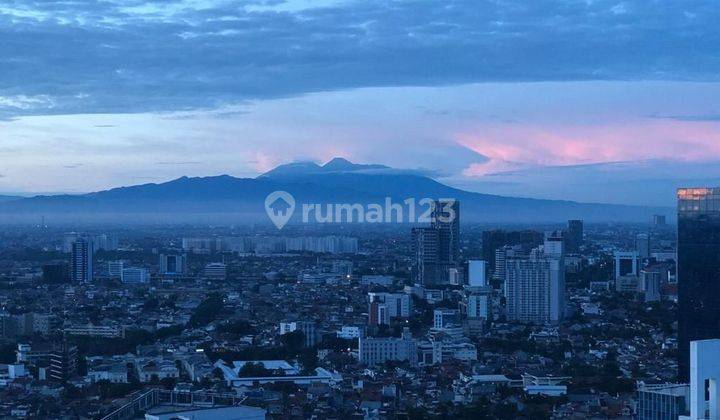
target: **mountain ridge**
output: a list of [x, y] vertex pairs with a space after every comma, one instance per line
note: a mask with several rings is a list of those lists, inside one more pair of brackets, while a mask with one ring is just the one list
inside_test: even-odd
[[300, 203], [324, 204], [333, 203], [363, 204], [376, 203], [383, 204], [387, 198], [398, 204], [409, 198], [420, 199], [454, 198], [461, 202], [462, 220], [477, 222], [558, 222], [573, 218], [581, 218], [590, 221], [608, 221], [631, 222], [649, 221], [653, 213], [669, 215], [669, 209], [596, 203], [581, 203], [565, 200], [550, 200], [504, 196], [465, 191], [441, 183], [429, 177], [409, 171], [398, 170], [383, 165], [357, 164], [341, 158], [336, 158], [321, 166], [313, 162], [304, 162], [281, 165], [255, 178], [239, 178], [228, 175], [201, 177], [181, 177], [162, 183], [150, 183], [120, 187], [79, 195], [37, 196], [0, 203], [0, 212], [7, 220], [31, 219], [41, 215], [61, 219], [86, 218], [90, 220], [119, 220], [148, 218], [172, 223], [202, 219], [229, 220], [267, 221], [264, 208], [265, 197], [273, 191], [287, 191]]

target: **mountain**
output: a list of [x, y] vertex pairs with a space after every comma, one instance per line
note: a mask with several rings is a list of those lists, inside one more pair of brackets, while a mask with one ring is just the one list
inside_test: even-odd
[[[237, 178], [226, 175], [206, 177], [183, 177], [164, 183], [135, 185], [80, 195], [39, 196], [0, 203], [0, 216], [7, 222], [34, 220], [41, 215], [50, 220], [73, 222], [166, 223], [193, 222], [221, 223], [268, 222], [264, 206], [266, 196], [274, 191], [286, 191], [293, 195], [299, 209], [305, 204], [383, 204], [388, 200], [397, 204], [413, 197], [416, 201], [416, 210], [422, 212], [421, 198], [454, 198], [461, 201], [461, 221], [502, 223], [559, 222], [576, 217], [591, 222], [607, 221], [628, 222], [649, 221], [653, 214], [665, 214], [672, 217], [671, 209], [632, 206], [580, 203], [570, 201], [518, 198], [469, 192], [447, 186], [423, 175], [379, 165], [356, 164], [344, 159], [336, 158], [322, 166], [311, 162], [302, 162], [282, 165], [256, 178]], [[295, 221], [299, 220], [301, 210], [295, 210]]]

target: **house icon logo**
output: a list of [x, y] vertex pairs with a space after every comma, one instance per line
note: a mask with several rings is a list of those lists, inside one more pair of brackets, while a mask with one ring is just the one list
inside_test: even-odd
[[267, 196], [265, 200], [265, 209], [268, 216], [275, 226], [279, 229], [283, 228], [291, 218], [295, 209], [295, 199], [291, 194], [285, 191], [274, 191]]

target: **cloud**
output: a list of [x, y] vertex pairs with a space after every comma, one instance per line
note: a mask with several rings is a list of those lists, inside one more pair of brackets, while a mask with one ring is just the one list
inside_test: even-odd
[[157, 164], [155, 165], [176, 165], [180, 166], [185, 165], [198, 165], [202, 163], [203, 162], [197, 161], [160, 161], [155, 163]]
[[620, 80], [719, 80], [720, 60], [716, 53], [720, 37], [720, 10], [714, 0], [668, 0], [660, 3], [643, 0], [616, 1], [484, 0], [428, 1], [424, 0], [288, 1], [244, 1], [169, 0], [160, 3], [140, 0], [0, 1], [0, 68], [0, 116], [51, 114], [164, 111], [214, 107], [249, 99], [291, 96], [312, 92], [376, 86], [430, 86], [495, 81]]

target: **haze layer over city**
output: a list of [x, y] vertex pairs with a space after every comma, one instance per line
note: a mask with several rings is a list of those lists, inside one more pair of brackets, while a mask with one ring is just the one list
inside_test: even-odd
[[0, 418], [129, 420], [134, 419], [720, 419], [720, 29], [720, 7], [715, 1], [521, 0], [132, 0], [26, 1], [0, 0]]

